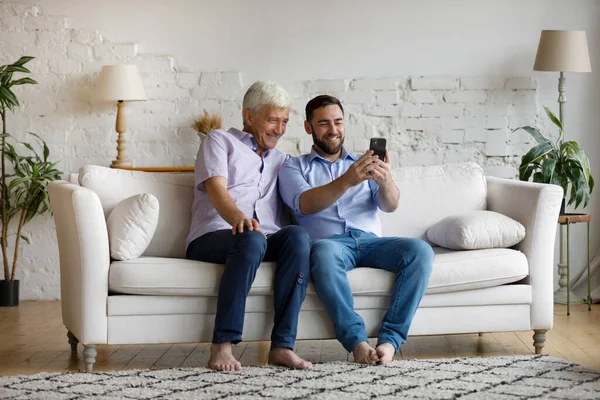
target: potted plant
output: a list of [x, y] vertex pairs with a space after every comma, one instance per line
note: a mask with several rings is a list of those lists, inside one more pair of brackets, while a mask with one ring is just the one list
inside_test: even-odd
[[[20, 239], [29, 244], [29, 240], [23, 231], [23, 227], [37, 215], [45, 214], [50, 208], [47, 186], [49, 182], [60, 179], [61, 172], [55, 168], [56, 164], [48, 160], [49, 150], [45, 142], [38, 136], [31, 133], [37, 140], [37, 146], [41, 147], [41, 152], [37, 151], [30, 143], [17, 141], [7, 132], [6, 117], [8, 112], [19, 106], [18, 99], [12, 90], [12, 86], [27, 84], [37, 84], [34, 80], [27, 77], [13, 80], [13, 73], [31, 73], [24, 65], [34, 57], [22, 57], [13, 64], [0, 66], [0, 114], [2, 119], [1, 148], [0, 205], [1, 228], [0, 233], [0, 246], [2, 251], [3, 273], [4, 280], [0, 280], [0, 306], [13, 306], [18, 305], [19, 295], [19, 281], [14, 279], [18, 263]], [[26, 150], [26, 155], [19, 154], [15, 145]], [[8, 241], [14, 237], [12, 253], [8, 246]], [[12, 218], [16, 218], [16, 223], [12, 225], [14, 232], [10, 230]], [[16, 144], [10, 144], [9, 139]]]
[[520, 129], [526, 130], [538, 143], [522, 157], [521, 164], [519, 168], [519, 179], [527, 181], [531, 178], [536, 182], [560, 185], [564, 191], [564, 196], [561, 208], [560, 215], [564, 215], [565, 201], [568, 197], [567, 205], [574, 204], [577, 209], [581, 204], [584, 208], [588, 203], [594, 186], [594, 180], [592, 176], [589, 160], [576, 141], [564, 141], [563, 131], [561, 122], [548, 108], [544, 106], [545, 111], [552, 122], [559, 130], [559, 136], [556, 142], [549, 140], [535, 127], [527, 126], [516, 128], [513, 132]]

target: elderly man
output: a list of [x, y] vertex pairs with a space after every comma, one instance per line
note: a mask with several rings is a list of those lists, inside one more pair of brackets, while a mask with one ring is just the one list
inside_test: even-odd
[[[306, 106], [305, 130], [313, 139], [312, 153], [288, 160], [280, 170], [280, 192], [285, 203], [293, 210], [300, 225], [305, 227], [313, 242], [311, 253], [311, 274], [318, 294], [334, 323], [337, 338], [347, 350], [353, 352], [355, 361], [368, 364], [389, 363], [406, 339], [412, 319], [427, 286], [432, 267], [433, 251], [426, 242], [414, 238], [382, 237], [378, 211], [392, 212], [397, 208], [400, 194], [391, 177], [389, 159], [381, 160], [369, 150], [363, 155], [348, 153], [343, 146], [345, 135], [344, 112], [340, 100], [323, 94], [309, 101]], [[346, 272], [359, 267], [367, 267], [385, 269], [395, 274], [391, 303], [379, 329], [377, 346], [374, 350], [368, 343], [364, 320], [353, 310], [353, 298]]]
[[218, 295], [216, 316], [208, 367], [216, 370], [236, 371], [241, 369], [241, 365], [232, 355], [232, 345], [241, 341], [247, 297], [261, 261], [277, 261], [273, 286], [275, 316], [268, 363], [294, 368], [308, 369], [313, 366], [293, 353], [297, 327], [299, 310], [305, 297], [309, 276], [310, 239], [305, 230], [298, 226], [280, 227], [280, 214], [283, 204], [278, 196], [277, 183], [278, 171], [288, 156], [274, 148], [285, 131], [289, 118], [290, 99], [286, 91], [275, 83], [255, 82], [247, 91], [243, 100], [243, 129], [216, 130], [209, 133], [200, 145], [195, 168], [195, 186], [191, 226], [187, 242], [186, 258], [195, 260], [225, 264]]

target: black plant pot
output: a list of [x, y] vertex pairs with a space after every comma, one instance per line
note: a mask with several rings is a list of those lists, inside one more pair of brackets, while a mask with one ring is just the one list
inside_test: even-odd
[[565, 215], [565, 198], [563, 198], [561, 204], [559, 215]]
[[13, 306], [17, 306], [19, 303], [19, 280], [10, 281], [4, 280], [0, 280], [0, 307]]

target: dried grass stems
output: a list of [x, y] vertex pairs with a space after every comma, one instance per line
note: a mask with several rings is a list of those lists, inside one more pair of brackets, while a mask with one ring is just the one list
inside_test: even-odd
[[215, 113], [209, 113], [204, 109], [203, 115], [199, 117], [195, 120], [193, 124], [193, 128], [198, 131], [198, 133], [201, 139], [207, 134], [213, 130], [221, 128], [222, 124], [222, 120], [221, 116]]

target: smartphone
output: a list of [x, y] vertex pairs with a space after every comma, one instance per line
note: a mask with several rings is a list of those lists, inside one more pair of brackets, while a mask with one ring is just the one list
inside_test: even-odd
[[375, 156], [376, 154], [379, 158], [379, 159], [385, 162], [386, 140], [385, 138], [371, 138], [370, 141], [370, 145], [369, 149], [373, 151]]

